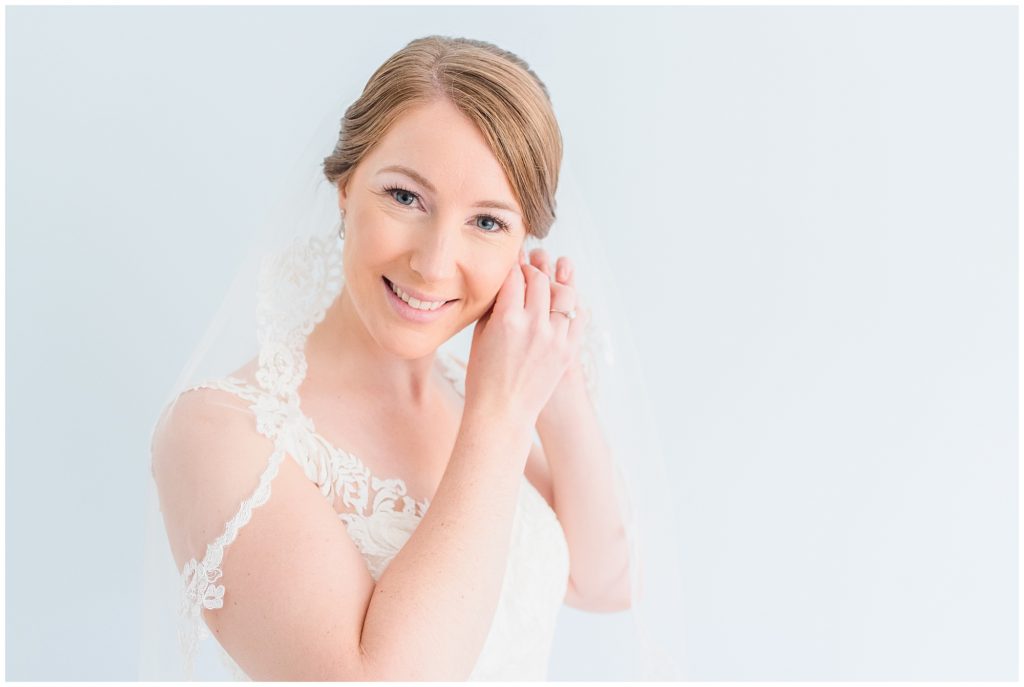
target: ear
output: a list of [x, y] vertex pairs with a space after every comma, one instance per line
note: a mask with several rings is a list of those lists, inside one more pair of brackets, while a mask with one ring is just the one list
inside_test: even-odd
[[338, 191], [338, 206], [341, 211], [345, 213], [347, 202], [347, 178], [337, 185]]
[[335, 181], [338, 197], [338, 205], [340, 210], [345, 211], [347, 208], [348, 200], [348, 186], [353, 177], [353, 170], [350, 169]]

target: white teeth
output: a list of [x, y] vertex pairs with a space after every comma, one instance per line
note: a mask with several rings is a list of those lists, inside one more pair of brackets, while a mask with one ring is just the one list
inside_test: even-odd
[[430, 311], [435, 310], [441, 306], [444, 305], [445, 301], [430, 302], [426, 301], [421, 301], [411, 297], [393, 283], [389, 281], [393, 292], [413, 308], [426, 311]]

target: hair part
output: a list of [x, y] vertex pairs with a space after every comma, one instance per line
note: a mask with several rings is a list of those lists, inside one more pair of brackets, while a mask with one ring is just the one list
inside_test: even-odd
[[337, 186], [345, 183], [358, 163], [406, 110], [444, 97], [477, 125], [506, 175], [522, 211], [527, 233], [539, 239], [546, 237], [556, 217], [556, 192], [563, 151], [562, 138], [546, 86], [522, 58], [489, 42], [465, 38], [433, 35], [413, 40], [389, 58], [371, 76], [359, 98], [345, 110], [335, 150], [323, 160], [323, 170], [328, 181]]

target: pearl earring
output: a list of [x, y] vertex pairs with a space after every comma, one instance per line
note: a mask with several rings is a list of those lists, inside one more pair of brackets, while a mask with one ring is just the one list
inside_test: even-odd
[[345, 214], [343, 211], [340, 213], [339, 224], [339, 229], [338, 234], [341, 239], [344, 239], [345, 235]]

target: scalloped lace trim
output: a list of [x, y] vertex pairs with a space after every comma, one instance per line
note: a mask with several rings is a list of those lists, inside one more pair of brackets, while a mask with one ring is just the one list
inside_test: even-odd
[[[251, 519], [253, 510], [267, 501], [270, 494], [270, 485], [284, 456], [284, 452], [279, 447], [270, 456], [267, 467], [261, 475], [259, 484], [251, 496], [243, 502], [237, 512], [227, 523], [224, 533], [209, 544], [202, 561], [198, 563], [194, 557], [184, 565], [182, 571], [183, 593], [179, 613], [186, 621], [178, 634], [182, 649], [188, 659], [193, 657], [199, 641], [211, 635], [201, 616], [202, 609], [217, 609], [223, 607], [224, 586], [216, 584], [223, 574], [220, 566], [226, 547], [234, 541], [240, 528]], [[193, 665], [191, 661], [187, 666], [187, 672], [191, 676]]]
[[[336, 497], [355, 511], [337, 513], [360, 550], [375, 581], [407, 540], [429, 507], [430, 499], [418, 501], [409, 496], [403, 479], [375, 477], [355, 455], [333, 446], [316, 432], [313, 422], [301, 410], [297, 391], [306, 374], [305, 341], [342, 288], [341, 240], [333, 234], [295, 240], [290, 247], [262, 263], [257, 297], [259, 365], [256, 375], [258, 388], [237, 377], [216, 378], [186, 389], [217, 388], [249, 401], [259, 432], [275, 443], [257, 487], [227, 524], [222, 535], [208, 545], [202, 561], [191, 559], [182, 567], [179, 636], [187, 675], [191, 680], [199, 642], [211, 636], [201, 610], [222, 608], [225, 589], [218, 581], [222, 576], [221, 565], [225, 550], [258, 507], [269, 499], [272, 483], [286, 454], [293, 456], [309, 479], [317, 484], [322, 495], [333, 502]], [[549, 546], [548, 566], [553, 559], [567, 574], [545, 578], [542, 561], [512, 566], [506, 585], [526, 574], [523, 583], [536, 594], [550, 595], [556, 613], [567, 580], [568, 552], [557, 516], [524, 476], [525, 488], [540, 515], [517, 519], [516, 536], [529, 538], [521, 546]], [[547, 630], [535, 634], [532, 645], [499, 621], [515, 609], [500, 612], [495, 631], [520, 649], [515, 652], [529, 665], [548, 642], [554, 616], [546, 624]], [[442, 355], [442, 372], [464, 397], [465, 374], [458, 362]], [[512, 656], [487, 658], [484, 651], [478, 669], [495, 674], [513, 670]], [[236, 679], [249, 679], [222, 647], [221, 659]], [[531, 616], [516, 620], [535, 622], [537, 607], [522, 608]], [[553, 539], [546, 539], [543, 524], [555, 523]], [[505, 651], [511, 650], [505, 642], [497, 642]]]
[[[286, 452], [294, 448], [304, 432], [312, 429], [312, 423], [299, 411], [297, 390], [305, 376], [307, 368], [304, 352], [306, 337], [325, 316], [327, 309], [340, 291], [344, 282], [341, 257], [342, 241], [332, 230], [329, 234], [296, 238], [283, 250], [266, 258], [261, 263], [257, 289], [257, 339], [260, 346], [256, 379], [264, 391], [255, 393], [241, 380], [231, 377], [197, 385], [189, 388], [214, 387], [233, 392], [250, 401], [257, 420], [257, 430], [276, 443], [254, 493], [242, 502], [234, 517], [228, 522], [222, 535], [209, 544], [201, 562], [191, 558], [183, 567], [181, 573], [182, 592], [179, 609], [179, 639], [187, 675], [191, 678], [199, 641], [211, 637], [202, 615], [202, 609], [217, 609], [223, 606], [224, 586], [216, 584], [223, 574], [220, 567], [225, 548], [234, 540], [240, 528], [250, 520], [253, 509], [265, 503], [270, 495], [270, 485]], [[241, 673], [231, 660], [235, 675]]]
[[[408, 496], [405, 482], [398, 478], [378, 478], [353, 454], [333, 446], [316, 432], [312, 422], [295, 403], [287, 403], [239, 378], [230, 376], [193, 385], [185, 391], [210, 388], [229, 392], [249, 402], [259, 432], [275, 441], [275, 448], [253, 494], [243, 501], [234, 517], [227, 523], [224, 533], [208, 545], [202, 562], [193, 558], [184, 565], [181, 574], [182, 593], [179, 613], [183, 621], [179, 633], [187, 674], [191, 676], [198, 643], [212, 636], [201, 614], [203, 608], [217, 609], [222, 607], [225, 587], [215, 583], [224, 575], [220, 567], [226, 547], [234, 541], [239, 531], [251, 518], [253, 510], [267, 501], [271, 493], [271, 485], [286, 454], [291, 455], [328, 501], [333, 501], [336, 495], [356, 512], [339, 512], [339, 517], [363, 555], [372, 577], [377, 580], [410, 536], [429, 507], [430, 498], [420, 501]], [[442, 372], [460, 394], [464, 395], [464, 374], [455, 359], [442, 357]], [[221, 658], [238, 678], [246, 676], [225, 651]]]

